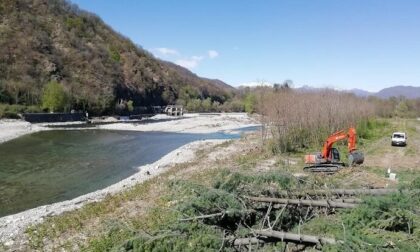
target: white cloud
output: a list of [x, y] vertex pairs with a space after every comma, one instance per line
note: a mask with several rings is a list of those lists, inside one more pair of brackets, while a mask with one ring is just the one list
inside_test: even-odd
[[200, 61], [204, 59], [204, 57], [202, 56], [192, 56], [191, 59], [193, 60]]
[[180, 59], [175, 62], [177, 64], [183, 67], [190, 69], [192, 69], [198, 66], [198, 64], [205, 58], [202, 56], [192, 56], [192, 57], [185, 59]]
[[163, 48], [155, 48], [154, 50], [161, 54], [166, 56], [175, 55], [179, 55], [179, 52], [177, 50], [169, 48], [161, 47]]
[[196, 68], [200, 63], [201, 62], [207, 59], [213, 59], [219, 56], [218, 52], [214, 50], [211, 50], [207, 51], [207, 54], [202, 55], [186, 56], [177, 51], [177, 50], [169, 48], [156, 48], [152, 50], [154, 51], [158, 54], [164, 56], [172, 56], [172, 60], [177, 64], [183, 67], [190, 69]]
[[212, 59], [213, 59], [219, 56], [219, 53], [217, 51], [213, 50], [209, 50], [208, 53], [209, 58]]
[[273, 86], [273, 83], [266, 81], [254, 81], [252, 82], [242, 83], [235, 86], [251, 87], [266, 86]]

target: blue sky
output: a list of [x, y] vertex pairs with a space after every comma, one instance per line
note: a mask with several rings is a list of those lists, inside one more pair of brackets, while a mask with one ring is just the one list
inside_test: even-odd
[[374, 91], [393, 85], [405, 85], [420, 86], [420, 1], [374, 0], [266, 0], [262, 1], [250, 0], [121, 0], [71, 0], [82, 9], [95, 13], [114, 29], [160, 58], [184, 65], [200, 76], [220, 79], [234, 86], [244, 83], [260, 81], [279, 82], [288, 79], [292, 80], [296, 86], [308, 85], [318, 87], [331, 87], [341, 89], [359, 88]]

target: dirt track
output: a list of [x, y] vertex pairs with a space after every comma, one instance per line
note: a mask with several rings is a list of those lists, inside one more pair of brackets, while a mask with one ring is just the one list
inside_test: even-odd
[[365, 166], [370, 167], [377, 167], [387, 169], [389, 168], [394, 171], [410, 169], [420, 169], [420, 160], [418, 157], [418, 153], [420, 153], [420, 121], [416, 120], [400, 120], [393, 122], [393, 129], [396, 131], [400, 131], [407, 132], [408, 136], [408, 143], [406, 147], [397, 147], [391, 146], [390, 134], [382, 137], [380, 140], [367, 147], [366, 152]]

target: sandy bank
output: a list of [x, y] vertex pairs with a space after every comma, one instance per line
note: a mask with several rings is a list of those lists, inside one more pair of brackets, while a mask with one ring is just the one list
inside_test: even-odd
[[182, 133], [212, 133], [220, 131], [231, 131], [239, 128], [258, 125], [258, 122], [254, 119], [250, 117], [245, 113], [212, 113], [210, 114], [186, 114], [182, 117], [178, 118], [175, 120], [169, 120], [165, 121], [164, 119], [174, 119], [174, 117], [168, 117], [164, 115], [160, 115], [150, 118], [149, 123], [117, 123], [97, 126], [101, 129], [116, 130], [147, 131], [175, 132]]
[[8, 120], [4, 119], [6, 120], [0, 120], [0, 143], [2, 143], [21, 136], [27, 134], [33, 133], [44, 129], [44, 127], [38, 125], [34, 125], [28, 122], [20, 120]]
[[[90, 128], [66, 128], [65, 125], [80, 124], [80, 122], [52, 123], [32, 124], [28, 122], [20, 120], [0, 120], [0, 143], [5, 142], [24, 135], [47, 130], [67, 130], [90, 129], [118, 130], [141, 131], [150, 131], [173, 132], [184, 133], [214, 133], [220, 131], [231, 131], [240, 128], [259, 125], [257, 121], [249, 116], [245, 113], [212, 113], [210, 114], [187, 114], [181, 117], [172, 117], [164, 115], [157, 115], [140, 122], [135, 122], [131, 123], [130, 121], [119, 122], [112, 118], [101, 120], [97, 120], [94, 122], [114, 122], [111, 124], [100, 125]], [[64, 127], [49, 128], [48, 125], [63, 125]]]
[[19, 137], [28, 134], [30, 134], [41, 131], [53, 130], [55, 129], [46, 126], [53, 125], [63, 125], [80, 124], [80, 122], [76, 122], [54, 123], [46, 123], [32, 124], [28, 122], [22, 120], [6, 119], [0, 119], [0, 143], [2, 143]]

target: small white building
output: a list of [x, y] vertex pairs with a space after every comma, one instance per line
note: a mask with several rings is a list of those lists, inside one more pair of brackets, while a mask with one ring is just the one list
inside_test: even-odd
[[164, 111], [167, 115], [172, 116], [182, 116], [184, 112], [183, 107], [182, 105], [167, 105]]

